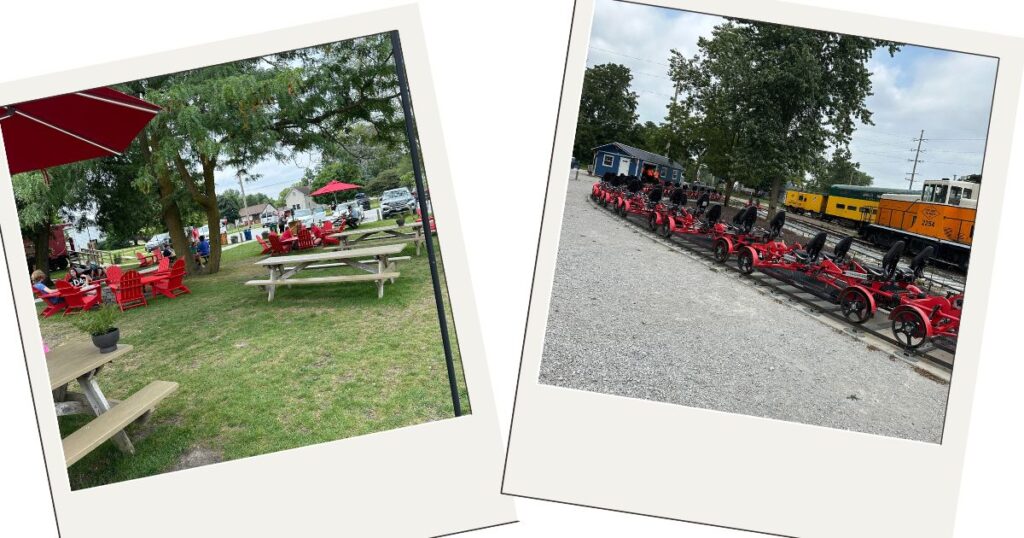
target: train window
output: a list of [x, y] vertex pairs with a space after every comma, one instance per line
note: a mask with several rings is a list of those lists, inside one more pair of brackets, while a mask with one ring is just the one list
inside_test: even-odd
[[836, 208], [839, 209], [846, 209], [846, 208], [845, 204], [838, 204], [837, 202]]
[[854, 206], [851, 205], [850, 207], [849, 205], [847, 209], [851, 211], [857, 211], [858, 209], [858, 207]]
[[972, 189], [964, 188], [963, 191], [963, 198], [966, 199], [972, 199]]
[[926, 185], [922, 192], [922, 201], [929, 202], [933, 201], [934, 197], [934, 191], [935, 185]]
[[939, 203], [946, 203], [947, 200], [948, 186], [943, 185], [936, 188], [934, 198], [934, 202]]
[[949, 204], [952, 205], [960, 205], [961, 195], [962, 190], [961, 187], [953, 186], [950, 191]]

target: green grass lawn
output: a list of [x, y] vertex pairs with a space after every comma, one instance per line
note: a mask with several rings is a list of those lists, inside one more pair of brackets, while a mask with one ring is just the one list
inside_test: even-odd
[[[279, 288], [272, 303], [261, 289], [242, 285], [247, 279], [267, 277], [266, 270], [253, 264], [259, 257], [260, 247], [252, 242], [224, 252], [220, 273], [188, 277], [185, 282], [193, 293], [175, 299], [155, 298], [148, 307], [129, 310], [118, 319], [123, 341], [135, 349], [103, 369], [98, 381], [108, 398], [123, 399], [155, 379], [179, 382], [179, 389], [160, 405], [148, 424], [130, 426], [128, 432], [138, 450], [135, 456], [122, 455], [109, 441], [68, 469], [73, 490], [148, 476], [195, 465], [197, 453], [202, 463], [236, 459], [452, 417], [453, 413], [426, 254], [417, 257], [411, 244], [404, 251], [413, 259], [399, 263], [400, 279], [385, 286], [385, 297], [378, 301], [373, 283], [359, 283]], [[42, 334], [51, 348], [69, 338], [86, 338], [65, 318], [40, 319]], [[450, 310], [448, 314], [464, 411], [470, 410]], [[88, 421], [86, 416], [60, 417], [61, 435], [67, 435]], [[350, 269], [307, 270], [301, 277], [348, 273]]]

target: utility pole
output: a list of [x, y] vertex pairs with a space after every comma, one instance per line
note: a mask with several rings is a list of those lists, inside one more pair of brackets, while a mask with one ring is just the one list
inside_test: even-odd
[[913, 162], [912, 172], [910, 174], [909, 183], [910, 181], [909, 190], [913, 190], [913, 185], [916, 175], [916, 169], [919, 162], [919, 158], [921, 151], [921, 145], [924, 140], [923, 135], [924, 131], [922, 128], [919, 138], [915, 140], [917, 142], [917, 146], [914, 159], [907, 159]]

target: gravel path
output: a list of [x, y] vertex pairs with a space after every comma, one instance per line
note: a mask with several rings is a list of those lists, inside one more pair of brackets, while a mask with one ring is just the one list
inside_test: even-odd
[[948, 386], [919, 375], [913, 368], [840, 332], [791, 305], [779, 303], [728, 274], [716, 272], [689, 256], [647, 239], [640, 230], [585, 200], [592, 182], [570, 180], [540, 376], [540, 382], [551, 385], [936, 443], [941, 440]]

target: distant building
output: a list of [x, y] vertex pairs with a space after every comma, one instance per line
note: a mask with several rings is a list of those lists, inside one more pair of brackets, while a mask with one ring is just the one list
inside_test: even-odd
[[269, 217], [276, 216], [277, 209], [269, 203], [263, 203], [251, 206], [247, 206], [239, 211], [239, 217], [244, 222], [259, 222], [265, 217]]
[[315, 205], [311, 196], [310, 197], [311, 188], [304, 186], [300, 186], [296, 187], [292, 187], [285, 196], [286, 210], [312, 209]]
[[603, 176], [606, 172], [641, 177], [648, 171], [657, 170], [661, 180], [667, 180], [678, 184], [683, 182], [684, 166], [664, 156], [617, 142], [612, 142], [594, 148], [593, 174], [597, 176]]

